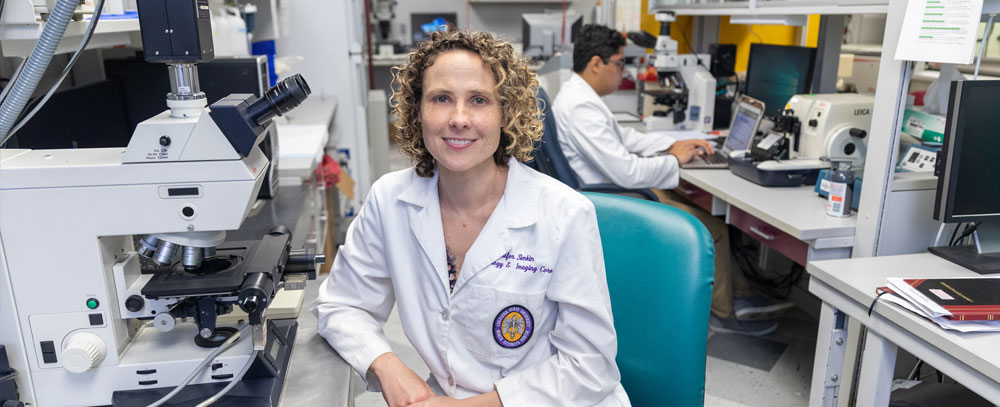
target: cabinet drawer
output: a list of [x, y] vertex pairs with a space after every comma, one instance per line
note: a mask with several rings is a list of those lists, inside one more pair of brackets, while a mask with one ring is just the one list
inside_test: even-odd
[[682, 179], [674, 190], [678, 194], [689, 200], [708, 212], [712, 213], [712, 208], [713, 196], [709, 193], [690, 183]]
[[729, 219], [729, 223], [775, 250], [791, 259], [801, 265], [805, 266], [807, 260], [809, 248], [808, 244], [786, 233], [747, 213], [734, 206], [730, 206]]

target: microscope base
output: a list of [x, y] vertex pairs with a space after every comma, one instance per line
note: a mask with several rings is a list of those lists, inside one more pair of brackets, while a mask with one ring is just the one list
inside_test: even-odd
[[[298, 324], [295, 320], [269, 320], [267, 338], [264, 350], [257, 353], [257, 357], [241, 381], [224, 397], [215, 402], [212, 406], [267, 407], [277, 406], [284, 383]], [[165, 387], [152, 389], [117, 391], [112, 395], [112, 407], [144, 407], [154, 402], [164, 395], [171, 391], [174, 387]], [[228, 385], [228, 381], [190, 385], [163, 406], [193, 406], [215, 394]]]

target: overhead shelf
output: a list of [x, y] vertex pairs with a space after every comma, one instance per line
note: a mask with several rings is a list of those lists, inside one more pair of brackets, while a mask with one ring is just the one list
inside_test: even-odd
[[[4, 7], [0, 32], [0, 45], [5, 56], [18, 56], [23, 57], [28, 56], [43, 31], [45, 24], [38, 16], [32, 2], [20, 0], [10, 0], [3, 3]], [[139, 23], [134, 12], [117, 15], [103, 15], [95, 28], [95, 32], [87, 48], [91, 49], [124, 45], [130, 45], [132, 41], [132, 33], [139, 33]], [[90, 22], [89, 18], [82, 21], [70, 21], [64, 35], [55, 53], [73, 52], [79, 44]]]
[[[98, 23], [87, 49], [111, 47], [131, 44], [131, 32], [139, 33], [139, 24], [137, 19], [119, 20], [105, 20], [101, 19]], [[1, 45], [5, 56], [17, 56], [24, 57], [29, 55], [44, 27], [44, 23], [40, 22], [32, 25], [6, 25], [0, 35]], [[66, 28], [66, 33], [56, 50], [56, 54], [71, 52], [78, 47], [90, 21], [74, 21]]]
[[668, 0], [652, 0], [650, 4], [650, 11], [673, 11], [678, 15], [707, 16], [714, 16], [729, 15], [733, 16], [752, 15], [799, 15], [822, 14], [828, 15], [847, 14], [886, 14], [888, 10], [888, 0], [842, 1], [818, 1], [788, 0], [759, 1], [755, 0], [714, 3], [693, 3], [688, 1]]
[[[678, 15], [704, 16], [775, 15], [808, 15], [812, 14], [831, 15], [862, 14], [887, 14], [889, 0], [744, 0], [704, 3], [697, 0], [650, 0], [649, 10], [653, 12], [658, 11], [673, 11]], [[991, 13], [1000, 13], [1000, 0], [984, 0], [984, 14]]]

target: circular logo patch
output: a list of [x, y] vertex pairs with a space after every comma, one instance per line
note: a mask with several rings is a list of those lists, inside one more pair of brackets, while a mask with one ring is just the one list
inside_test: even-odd
[[525, 344], [531, 338], [533, 331], [533, 318], [530, 312], [524, 307], [520, 305], [511, 305], [506, 307], [496, 315], [493, 325], [493, 332], [495, 341], [502, 347], [510, 349], [519, 347]]

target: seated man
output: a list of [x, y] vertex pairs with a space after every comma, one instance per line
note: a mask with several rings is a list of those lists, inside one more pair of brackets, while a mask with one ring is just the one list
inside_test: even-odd
[[715, 248], [715, 281], [713, 289], [710, 326], [715, 331], [766, 336], [777, 328], [775, 318], [794, 305], [789, 302], [778, 303], [762, 295], [751, 293], [743, 273], [732, 271], [728, 229], [725, 222], [668, 189], [678, 186], [679, 166], [700, 155], [714, 153], [711, 144], [703, 140], [676, 141], [666, 136], [654, 136], [617, 124], [611, 111], [599, 97], [616, 92], [621, 80], [625, 65], [623, 49], [626, 40], [620, 33], [601, 25], [586, 25], [574, 43], [573, 65], [574, 75], [561, 86], [553, 107], [561, 148], [573, 169], [584, 184], [613, 183], [625, 188], [652, 188], [662, 203], [676, 207], [697, 217], [712, 234]]

